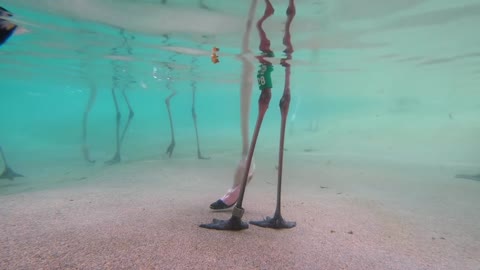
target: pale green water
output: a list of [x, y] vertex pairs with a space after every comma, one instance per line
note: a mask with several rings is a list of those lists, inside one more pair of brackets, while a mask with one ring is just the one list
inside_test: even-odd
[[[26, 175], [12, 182], [1, 179], [0, 193], [8, 193], [40, 186], [39, 179], [55, 179], [62, 175], [98, 169], [115, 153], [115, 110], [111, 96], [112, 76], [119, 76], [129, 83], [127, 94], [135, 112], [121, 152], [123, 162], [135, 162], [153, 159], [167, 159], [164, 153], [170, 141], [170, 129], [164, 100], [170, 93], [166, 81], [167, 77], [173, 79], [170, 88], [179, 92], [171, 101], [177, 144], [171, 159], [196, 159], [195, 137], [191, 115], [191, 82], [197, 81], [196, 105], [202, 152], [214, 160], [226, 152], [241, 153], [239, 100], [242, 63], [238, 59], [250, 1], [202, 1], [211, 11], [200, 8], [198, 1], [168, 1], [165, 5], [152, 1], [55, 1], [11, 0], [1, 4], [14, 13], [19, 25], [29, 30], [25, 34], [13, 36], [0, 50], [0, 70], [2, 85], [0, 96], [0, 142], [13, 169]], [[383, 1], [306, 1], [297, 2], [297, 13], [291, 29], [294, 49], [292, 68], [292, 99], [286, 146], [291, 151], [313, 151], [314, 155], [345, 157], [362, 160], [385, 161], [451, 168], [459, 173], [479, 173], [480, 97], [479, 93], [480, 53], [477, 26], [480, 22], [480, 3], [476, 1], [443, 1], [439, 0]], [[278, 102], [283, 88], [283, 67], [276, 65], [273, 75], [274, 95], [257, 145], [272, 152], [272, 160], [277, 154], [279, 120]], [[282, 32], [287, 1], [272, 1], [277, 13], [264, 24], [278, 58], [282, 56]], [[81, 144], [82, 117], [88, 100], [90, 82], [97, 86], [98, 95], [89, 117], [88, 142], [91, 156], [98, 162], [90, 166], [82, 159]], [[256, 118], [258, 89], [254, 83], [250, 126], [252, 130]], [[220, 48], [220, 64], [210, 63], [210, 50], [214, 45]], [[122, 115], [122, 128], [128, 117], [128, 110], [120, 92], [118, 96]], [[250, 49], [258, 55], [258, 34], [254, 27], [251, 36]], [[264, 2], [259, 1], [255, 21], [263, 14]], [[318, 122], [318, 130], [310, 130], [311, 121]], [[153, 69], [157, 68], [157, 79], [153, 77]], [[167, 64], [174, 68], [168, 72]]]

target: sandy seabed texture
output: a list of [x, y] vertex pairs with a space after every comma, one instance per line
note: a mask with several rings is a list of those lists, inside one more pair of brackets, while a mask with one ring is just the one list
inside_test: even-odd
[[[292, 153], [286, 156], [282, 206], [284, 219], [297, 222], [297, 226], [289, 230], [274, 230], [250, 226], [248, 230], [233, 232], [201, 229], [197, 225], [210, 222], [213, 218], [228, 219], [232, 211], [213, 212], [207, 207], [230, 186], [237, 159], [234, 155], [208, 160], [160, 160], [126, 163], [101, 170], [87, 176], [70, 177], [67, 183], [0, 195], [0, 269], [274, 269], [451, 269], [480, 270], [480, 182], [453, 178], [456, 172], [448, 168], [408, 165], [391, 162], [378, 163], [326, 158], [306, 152]], [[273, 214], [275, 204], [276, 182], [275, 158], [260, 152], [256, 158], [256, 175], [246, 191], [244, 221], [257, 220]], [[11, 185], [21, 185], [26, 181], [37, 181], [31, 177], [16, 179]]]

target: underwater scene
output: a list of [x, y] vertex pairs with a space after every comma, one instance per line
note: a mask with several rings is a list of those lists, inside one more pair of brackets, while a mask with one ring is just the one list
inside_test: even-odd
[[0, 269], [400, 269], [480, 270], [480, 34], [480, 2], [476, 0], [244, 0], [3, 0], [0, 9]]

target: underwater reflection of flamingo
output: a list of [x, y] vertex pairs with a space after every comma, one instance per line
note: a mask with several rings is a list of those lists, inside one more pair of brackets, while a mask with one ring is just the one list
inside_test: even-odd
[[[259, 86], [261, 93], [259, 100], [259, 112], [247, 159], [246, 170], [244, 174], [239, 197], [229, 220], [222, 220], [214, 219], [212, 223], [208, 224], [201, 224], [200, 227], [209, 229], [224, 230], [240, 230], [248, 228], [248, 224], [242, 221], [244, 210], [242, 207], [243, 199], [249, 175], [250, 164], [252, 160], [257, 139], [264, 116], [270, 104], [272, 83], [271, 79], [272, 65], [266, 58], [275, 56], [270, 48], [270, 42], [262, 28], [263, 21], [274, 14], [274, 9], [269, 0], [265, 0], [266, 6], [264, 14], [257, 24], [257, 28], [260, 34], [261, 43], [259, 47], [263, 54], [258, 58], [261, 64], [260, 69], [257, 75]], [[283, 43], [286, 47], [285, 51], [286, 57], [281, 59], [281, 64], [285, 69], [285, 85], [283, 94], [280, 101], [281, 123], [278, 169], [277, 200], [275, 212], [273, 218], [268, 217], [264, 220], [260, 221], [251, 221], [250, 224], [263, 227], [279, 229], [284, 228], [291, 228], [296, 226], [296, 222], [289, 222], [284, 220], [281, 214], [281, 190], [283, 166], [284, 142], [286, 123], [291, 95], [290, 94], [290, 63], [287, 62], [292, 59], [293, 47], [291, 43], [290, 26], [296, 13], [295, 4], [295, 0], [289, 0], [289, 4], [286, 12], [287, 16], [287, 21], [285, 25], [285, 31]]]
[[[121, 116], [118, 105], [116, 93], [115, 91], [116, 87], [112, 87], [112, 95], [114, 102], [116, 110], [116, 151], [114, 157], [110, 160], [106, 161], [105, 163], [110, 165], [121, 161], [120, 150], [123, 140], [133, 117], [134, 117], [134, 113], [127, 96], [125, 90], [126, 86], [122, 91], [122, 94], [129, 109], [129, 117], [127, 121], [126, 125], [123, 130], [121, 136], [119, 136], [119, 128]], [[90, 153], [87, 141], [88, 128], [87, 130], [89, 115], [92, 107], [95, 102], [97, 94], [97, 90], [96, 85], [92, 82], [90, 82], [89, 89], [89, 98], [85, 110], [83, 114], [82, 127], [82, 153], [85, 161], [92, 164], [97, 161], [90, 157]]]
[[[177, 92], [175, 88], [172, 88], [172, 76], [174, 59], [174, 53], [169, 58], [169, 62], [163, 65], [168, 69], [166, 79], [167, 80], [166, 87], [170, 92], [171, 91], [170, 95], [165, 98], [165, 103], [167, 110], [169, 118], [171, 138], [171, 142], [167, 148], [166, 153], [170, 158], [172, 155], [176, 144], [175, 139], [174, 127], [173, 120], [171, 110], [170, 102], [173, 97], [177, 95]], [[157, 74], [157, 70], [158, 69], [154, 68], [153, 78], [158, 79]], [[168, 45], [169, 38], [170, 38], [168, 34], [163, 35]]]
[[[166, 155], [167, 153], [170, 158], [172, 155], [176, 144], [175, 140], [174, 127], [172, 115], [171, 110], [170, 102], [173, 97], [177, 95], [177, 91], [175, 89], [171, 88], [171, 79], [168, 79], [167, 85], [167, 89], [171, 90], [171, 94], [165, 99], [165, 102], [169, 118], [171, 137], [171, 141], [168, 147], [167, 146]], [[170, 66], [168, 70], [171, 70]]]
[[[177, 90], [172, 87], [173, 75], [172, 73], [174, 69], [173, 66], [175, 53], [169, 57], [169, 62], [163, 65], [168, 69], [166, 80], [167, 80], [166, 87], [169, 91], [171, 91], [170, 95], [166, 97], [165, 102], [169, 118], [171, 137], [171, 141], [165, 153], [170, 157], [172, 156], [176, 143], [175, 136], [173, 119], [171, 109], [171, 101], [173, 97], [177, 95]], [[190, 85], [192, 90], [192, 106], [191, 110], [192, 114], [192, 117], [194, 124], [197, 148], [197, 159], [208, 159], [210, 158], [202, 155], [200, 148], [199, 132], [198, 131], [197, 116], [195, 106], [196, 102], [196, 98], [197, 84], [195, 80], [192, 80]], [[192, 63], [192, 69], [196, 67], [196, 58], [193, 58]], [[158, 79], [157, 74], [157, 70], [158, 69], [154, 68], [154, 78]], [[168, 35], [164, 35], [167, 44], [170, 37]]]
[[123, 130], [120, 135], [120, 127], [121, 115], [117, 99], [116, 91], [119, 84], [115, 83], [114, 82], [114, 86], [111, 91], [115, 106], [116, 114], [116, 130], [115, 134], [116, 142], [116, 148], [114, 156], [109, 160], [105, 161], [105, 164], [110, 165], [116, 164], [121, 161], [121, 147], [127, 131], [129, 127], [134, 116], [134, 112], [127, 97], [126, 92], [127, 85], [123, 86], [121, 93], [129, 109], [129, 113], [127, 121]]
[[[113, 67], [112, 86], [111, 92], [115, 107], [116, 113], [116, 131], [115, 135], [116, 139], [116, 148], [114, 156], [104, 164], [110, 165], [115, 164], [121, 161], [121, 147], [126, 133], [134, 116], [134, 112], [127, 96], [126, 91], [130, 84], [134, 82], [129, 73], [129, 64], [127, 61], [115, 60], [112, 60]], [[120, 135], [120, 125], [121, 115], [117, 99], [117, 90], [121, 87], [122, 95], [129, 109], [129, 116], [122, 132]], [[112, 49], [112, 56], [114, 57], [118, 55], [121, 49], [125, 49], [128, 54], [132, 55], [132, 49], [127, 41], [134, 38], [133, 36], [127, 37], [124, 30], [122, 28], [120, 31], [124, 42], [118, 47]]]
[[[197, 121], [197, 116], [195, 107], [196, 103], [196, 98], [197, 82], [194, 80], [191, 81], [192, 97], [192, 110], [191, 108], [193, 123], [194, 121], [194, 126], [196, 139], [197, 149], [197, 158], [200, 159], [210, 159], [210, 157], [203, 156], [200, 149], [200, 145], [198, 128]], [[195, 56], [192, 60], [192, 69], [196, 67], [197, 58]]]
[[0, 145], [0, 155], [2, 159], [4, 165], [4, 169], [2, 173], [0, 175], [0, 179], [5, 179], [14, 180], [14, 178], [18, 177], [22, 177], [24, 176], [20, 174], [15, 172], [8, 164], [4, 153], [2, 148]]
[[[134, 81], [128, 72], [129, 72], [129, 63], [116, 58], [122, 53], [132, 54], [132, 49], [129, 44], [128, 41], [134, 38], [133, 36], [127, 37], [123, 28], [119, 30], [123, 40], [121, 45], [112, 49], [111, 52], [113, 71], [111, 92], [114, 103], [116, 114], [116, 147], [114, 156], [109, 160], [105, 161], [105, 164], [112, 165], [121, 161], [121, 147], [126, 133], [134, 116], [134, 112], [128, 98], [126, 91], [130, 84], [134, 83]], [[96, 163], [90, 156], [87, 140], [87, 129], [89, 114], [97, 96], [97, 89], [95, 83], [89, 78], [89, 98], [83, 115], [82, 126], [82, 151], [84, 159], [89, 163]], [[129, 110], [129, 114], [127, 122], [121, 134], [120, 133], [120, 125], [121, 115], [117, 99], [117, 92], [121, 87], [121, 92]], [[84, 51], [78, 51], [81, 53]]]
[[[172, 87], [172, 76], [173, 68], [171, 64], [175, 62], [174, 59], [175, 54], [172, 54], [169, 58], [169, 63], [163, 65], [168, 69], [167, 82], [166, 88], [171, 91], [170, 95], [165, 99], [165, 102], [169, 118], [171, 138], [171, 142], [167, 148], [166, 153], [171, 158], [176, 145], [175, 137], [174, 126], [170, 103], [173, 97], [177, 95], [177, 90]], [[197, 81], [193, 80], [190, 85], [192, 90], [192, 110], [191, 108], [193, 122], [194, 122], [195, 133], [197, 146], [197, 159], [208, 159], [210, 158], [202, 155], [200, 148], [199, 135], [198, 131], [197, 116], [195, 108], [196, 98], [196, 93], [197, 87], [196, 82]], [[201, 0], [199, 2], [199, 8], [209, 10], [211, 9]], [[168, 34], [163, 35], [163, 36], [167, 45], [170, 38]], [[196, 58], [193, 58], [192, 63], [192, 69], [196, 67]], [[156, 74], [156, 69], [154, 69], [154, 78], [158, 79], [157, 78]], [[162, 4], [167, 4], [167, 0], [162, 0]]]
[[82, 128], [82, 151], [84, 159], [89, 163], [95, 163], [95, 160], [91, 159], [89, 149], [87, 142], [87, 132], [88, 120], [89, 114], [94, 103], [96, 99], [97, 94], [97, 90], [96, 85], [92, 82], [90, 82], [89, 89], [89, 97], [88, 102], [83, 115]]

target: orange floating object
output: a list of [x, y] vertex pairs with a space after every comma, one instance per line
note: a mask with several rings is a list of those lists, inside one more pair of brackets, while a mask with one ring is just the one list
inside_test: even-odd
[[219, 61], [217, 53], [219, 50], [219, 48], [215, 47], [213, 47], [212, 50], [211, 59], [212, 63], [216, 64], [220, 62]]

